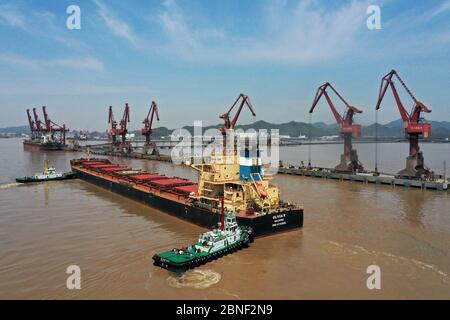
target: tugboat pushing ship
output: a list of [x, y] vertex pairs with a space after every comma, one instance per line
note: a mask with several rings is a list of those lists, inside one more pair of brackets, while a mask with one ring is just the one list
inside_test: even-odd
[[[157, 173], [138, 170], [114, 164], [109, 159], [75, 159], [71, 161], [72, 170], [77, 173], [77, 177], [111, 191], [141, 202], [165, 212], [203, 227], [210, 229], [217, 225], [221, 218], [221, 201], [223, 197], [225, 210], [236, 217], [237, 223], [241, 226], [250, 227], [256, 237], [269, 235], [303, 227], [303, 208], [299, 205], [282, 201], [278, 187], [270, 183], [271, 175], [265, 175], [259, 148], [252, 150], [246, 147], [242, 152], [226, 153], [211, 157], [209, 163], [194, 164], [190, 167], [198, 171], [198, 183], [176, 177], [168, 177]], [[240, 95], [227, 114], [220, 117], [225, 120], [225, 128], [221, 128], [224, 139], [229, 135], [233, 136], [234, 126], [243, 106], [247, 104], [253, 113], [248, 96]], [[233, 120], [229, 121], [229, 113], [241, 97], [242, 102]]]
[[250, 227], [240, 226], [237, 224], [235, 216], [231, 214], [225, 214], [222, 200], [222, 220], [219, 225], [221, 227], [199, 235], [198, 242], [193, 245], [179, 249], [175, 248], [172, 250], [153, 255], [154, 265], [161, 267], [174, 272], [182, 272], [197, 267], [206, 263], [217, 259], [223, 256], [237, 251], [248, 246], [253, 240], [253, 231]]

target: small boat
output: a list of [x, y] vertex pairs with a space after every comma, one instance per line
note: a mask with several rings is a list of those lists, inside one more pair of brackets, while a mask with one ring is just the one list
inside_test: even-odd
[[245, 226], [239, 226], [236, 221], [234, 214], [229, 213], [225, 215], [222, 211], [222, 221], [219, 228], [200, 234], [198, 242], [191, 246], [179, 249], [175, 248], [172, 250], [153, 255], [154, 265], [158, 266], [173, 272], [182, 272], [199, 266], [228, 254], [249, 246], [250, 243], [253, 242], [253, 231], [251, 227]]
[[22, 183], [39, 182], [50, 181], [61, 180], [72, 179], [76, 178], [76, 173], [74, 172], [66, 172], [68, 173], [57, 172], [55, 167], [50, 166], [49, 168], [48, 163], [46, 159], [44, 162], [44, 171], [41, 173], [37, 173], [33, 176], [28, 176], [20, 178], [16, 178], [16, 182]]

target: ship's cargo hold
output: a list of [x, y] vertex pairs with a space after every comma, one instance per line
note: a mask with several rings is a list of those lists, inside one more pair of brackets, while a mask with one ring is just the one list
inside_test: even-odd
[[138, 175], [132, 175], [131, 178], [142, 181], [149, 180], [166, 179], [167, 177], [162, 175], [156, 174], [140, 174]]

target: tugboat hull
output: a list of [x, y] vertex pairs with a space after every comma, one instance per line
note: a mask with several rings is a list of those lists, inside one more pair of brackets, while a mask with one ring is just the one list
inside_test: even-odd
[[158, 254], [155, 254], [152, 258], [154, 261], [154, 265], [168, 270], [177, 273], [181, 273], [187, 271], [188, 269], [192, 269], [232, 253], [242, 249], [248, 247], [251, 242], [253, 242], [253, 238], [250, 236], [232, 245], [226, 247], [218, 251], [208, 255], [204, 256], [196, 257], [188, 261], [178, 263], [162, 257]]
[[50, 178], [39, 179], [32, 177], [30, 177], [16, 178], [16, 182], [21, 183], [43, 182], [50, 181], [55, 181], [71, 179], [75, 179], [76, 177], [76, 173], [74, 172], [68, 172], [70, 173], [65, 173], [64, 175], [60, 177]]

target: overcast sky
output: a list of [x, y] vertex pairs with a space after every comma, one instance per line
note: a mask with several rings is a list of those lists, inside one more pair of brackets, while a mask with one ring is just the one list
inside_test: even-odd
[[[364, 124], [374, 122], [374, 110], [381, 77], [393, 68], [397, 69], [416, 96], [432, 109], [429, 119], [450, 121], [450, 1], [420, 1], [397, 0], [375, 1], [244, 1], [240, 0], [166, 1], [88, 1], [42, 1], [0, 0], [0, 127], [26, 124], [25, 109], [47, 105], [52, 121], [65, 123], [72, 129], [94, 129], [103, 130], [107, 128], [107, 107], [112, 104], [117, 119], [121, 117], [125, 101], [131, 105], [131, 129], [139, 129], [152, 100], [156, 100], [160, 107], [160, 125], [172, 128], [192, 124], [194, 120], [202, 120], [206, 125], [219, 123], [218, 115], [224, 113], [241, 91], [250, 96], [257, 114], [256, 120], [275, 122], [308, 121], [308, 111], [318, 86], [329, 80], [352, 103], [365, 111], [355, 119]], [[70, 30], [66, 28], [67, 8], [71, 3], [81, 7], [81, 30]], [[379, 121], [383, 123], [400, 118], [390, 92], [379, 114]], [[366, 25], [368, 7], [372, 3], [381, 7], [381, 30], [369, 30]], [[313, 121], [334, 122], [332, 115], [323, 100], [314, 112]], [[254, 119], [245, 110], [240, 123], [251, 123]], [[409, 111], [412, 101], [404, 98]], [[343, 112], [343, 105], [337, 104], [338, 109]]]

